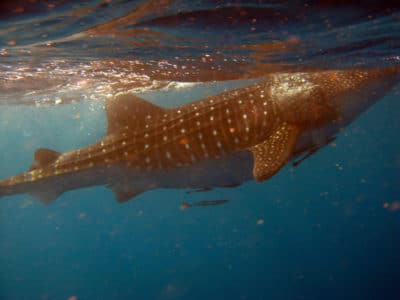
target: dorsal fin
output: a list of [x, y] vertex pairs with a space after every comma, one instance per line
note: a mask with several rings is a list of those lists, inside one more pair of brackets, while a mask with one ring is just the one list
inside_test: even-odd
[[146, 124], [154, 121], [154, 119], [162, 117], [162, 115], [166, 113], [167, 110], [144, 100], [132, 94], [121, 94], [106, 101], [106, 111], [108, 123], [107, 135], [126, 130], [135, 130], [135, 128], [143, 129]]
[[35, 152], [34, 156], [34, 160], [29, 170], [30, 171], [40, 168], [42, 168], [45, 166], [50, 164], [56, 160], [62, 154], [58, 152], [53, 150], [44, 148], [40, 148]]

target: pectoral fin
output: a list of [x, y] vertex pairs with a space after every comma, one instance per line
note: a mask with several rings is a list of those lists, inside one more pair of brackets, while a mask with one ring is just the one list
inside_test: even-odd
[[295, 125], [284, 123], [279, 126], [276, 129], [268, 138], [268, 139], [261, 143], [252, 147], [251, 150], [253, 154], [254, 162], [253, 171], [253, 175], [256, 181], [261, 182], [269, 178], [281, 169], [290, 158], [301, 130]]

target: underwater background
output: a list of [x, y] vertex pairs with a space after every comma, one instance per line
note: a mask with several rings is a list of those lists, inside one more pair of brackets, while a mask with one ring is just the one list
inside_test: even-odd
[[[189, 194], [184, 190], [157, 190], [146, 192], [123, 204], [117, 204], [111, 191], [104, 187], [94, 187], [65, 193], [51, 205], [43, 206], [28, 195], [0, 198], [0, 299], [371, 299], [399, 299], [400, 261], [400, 86], [393, 90], [341, 132], [336, 141], [294, 168], [288, 165], [271, 179], [261, 184], [249, 181], [238, 187]], [[2, 2], [0, 9], [0, 179], [25, 171], [32, 163], [34, 151], [42, 147], [63, 151], [81, 147], [100, 140], [106, 131], [104, 100], [115, 93], [129, 91], [161, 106], [172, 107], [247, 84], [267, 73], [317, 68], [342, 69], [383, 67], [400, 63], [400, 5], [394, 1], [310, 1], [206, 1], [23, 1]], [[180, 209], [182, 203], [228, 198], [226, 205]]]

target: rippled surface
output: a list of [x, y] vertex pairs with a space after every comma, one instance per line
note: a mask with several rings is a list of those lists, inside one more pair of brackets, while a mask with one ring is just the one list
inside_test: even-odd
[[89, 99], [94, 100], [123, 91], [141, 92], [175, 86], [175, 82], [199, 82], [254, 78], [275, 71], [318, 68], [342, 68], [382, 66], [399, 62], [400, 34], [399, 8], [397, 4], [370, 2], [360, 5], [344, 2], [318, 1], [314, 4], [305, 4], [300, 1], [293, 2], [289, 5], [284, 2], [274, 1], [260, 4], [256, 1], [215, 2], [203, 1], [163, 1], [76, 1], [66, 4], [62, 2], [40, 2], [33, 4], [28, 1], [10, 2], [0, 24], [0, 93], [0, 103], [62, 103]]

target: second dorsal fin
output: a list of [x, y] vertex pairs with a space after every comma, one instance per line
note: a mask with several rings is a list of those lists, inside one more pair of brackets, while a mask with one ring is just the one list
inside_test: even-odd
[[62, 154], [58, 152], [50, 149], [44, 148], [40, 148], [35, 152], [34, 156], [34, 160], [29, 170], [30, 171], [40, 168], [42, 168], [54, 162], [60, 155]]
[[166, 109], [162, 108], [132, 94], [121, 94], [106, 101], [106, 111], [108, 123], [107, 135], [127, 130], [143, 129], [146, 123], [151, 123], [155, 119], [161, 117], [166, 111]]

